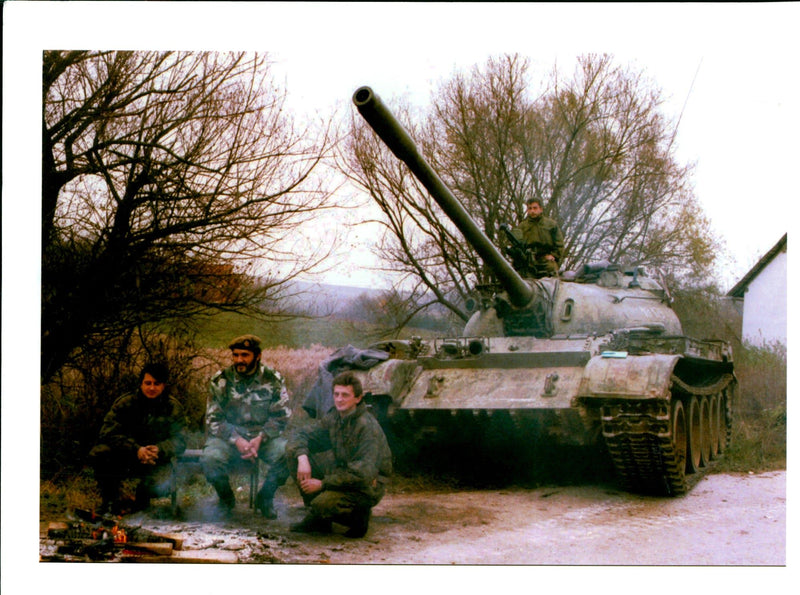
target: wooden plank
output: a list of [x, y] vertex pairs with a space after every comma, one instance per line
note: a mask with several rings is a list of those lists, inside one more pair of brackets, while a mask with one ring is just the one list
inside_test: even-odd
[[135, 527], [131, 528], [126, 528], [129, 541], [135, 542], [154, 543], [166, 542], [173, 544], [173, 549], [178, 550], [182, 549], [184, 538], [178, 534], [154, 532], [140, 527]]
[[162, 539], [172, 544], [174, 550], [182, 550], [183, 546], [184, 537], [182, 535], [175, 533], [153, 533], [152, 537]]
[[128, 549], [138, 551], [142, 551], [163, 556], [171, 556], [173, 553], [173, 544], [168, 542], [160, 543], [127, 542], [129, 543], [122, 544], [124, 549]]
[[234, 552], [222, 550], [207, 549], [209, 550], [191, 550], [173, 551], [171, 556], [150, 555], [122, 557], [122, 562], [165, 563], [214, 563], [233, 564], [238, 563], [238, 556]]
[[48, 526], [47, 533], [48, 537], [60, 537], [66, 535], [69, 529], [69, 525], [65, 522], [54, 521], [49, 523]]
[[204, 550], [186, 550], [174, 552], [169, 561], [194, 562], [217, 563], [238, 563], [238, 555], [234, 552], [225, 550], [208, 549]]

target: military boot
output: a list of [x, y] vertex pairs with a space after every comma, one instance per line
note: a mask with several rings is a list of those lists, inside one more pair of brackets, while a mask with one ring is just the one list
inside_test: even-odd
[[270, 482], [265, 481], [258, 493], [255, 502], [255, 509], [261, 512], [262, 516], [268, 519], [277, 519], [277, 513], [274, 508], [273, 501], [276, 490], [276, 486]]
[[102, 515], [105, 514], [118, 514], [120, 506], [118, 501], [119, 493], [119, 482], [115, 480], [110, 480], [106, 479], [98, 481], [101, 494], [101, 505], [98, 512]]
[[365, 536], [368, 530], [369, 523], [371, 516], [371, 508], [367, 507], [358, 507], [349, 515], [347, 519], [343, 520], [343, 524], [349, 527], [345, 534], [346, 537], [357, 538], [361, 538]]
[[230, 485], [229, 480], [227, 476], [217, 476], [208, 479], [212, 486], [218, 494], [219, 500], [217, 507], [218, 513], [225, 517], [229, 516], [235, 507], [235, 496]]
[[150, 501], [153, 496], [154, 490], [153, 482], [151, 478], [142, 478], [136, 488], [135, 499], [133, 506], [133, 511], [142, 511], [148, 509], [150, 506]]
[[309, 514], [301, 521], [290, 525], [290, 532], [309, 533], [331, 533], [332, 529], [332, 521], [329, 519], [323, 519], [313, 514]]

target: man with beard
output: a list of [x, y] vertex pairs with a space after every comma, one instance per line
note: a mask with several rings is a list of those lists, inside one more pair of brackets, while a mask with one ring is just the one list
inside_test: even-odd
[[265, 518], [277, 518], [273, 503], [274, 494], [290, 475], [285, 458], [285, 440], [281, 435], [291, 414], [289, 407], [289, 396], [280, 373], [261, 363], [261, 339], [253, 335], [244, 335], [233, 340], [230, 344], [233, 364], [215, 375], [211, 381], [211, 395], [206, 414], [208, 434], [202, 457], [203, 473], [219, 495], [219, 510], [224, 515], [228, 515], [235, 507], [235, 498], [230, 484], [229, 473], [233, 467], [244, 462], [261, 460], [269, 466], [265, 480], [256, 497], [256, 507]]
[[386, 438], [377, 420], [368, 410], [364, 402], [361, 382], [351, 371], [339, 373], [333, 380], [333, 408], [321, 418], [294, 431], [287, 444], [287, 456], [304, 501], [310, 510], [304, 521], [291, 525], [291, 530], [297, 532], [331, 532], [333, 521], [347, 527], [346, 537], [362, 538], [367, 532], [372, 509], [382, 498], [392, 470], [392, 455]]
[[165, 364], [151, 363], [142, 367], [138, 382], [139, 387], [136, 393], [122, 396], [115, 401], [104, 419], [97, 445], [90, 451], [89, 456], [101, 493], [102, 500], [101, 509], [103, 513], [121, 514], [124, 508], [119, 499], [119, 489], [124, 478], [139, 478], [132, 510], [143, 510], [149, 507], [151, 497], [168, 494], [169, 488], [169, 462], [186, 450], [186, 420], [183, 408], [179, 401], [169, 394], [169, 372]]
[[527, 252], [529, 267], [535, 276], [558, 276], [559, 265], [563, 257], [564, 245], [563, 235], [557, 223], [551, 218], [544, 216], [542, 202], [537, 198], [530, 198], [527, 202], [527, 216], [512, 232], [523, 244]]

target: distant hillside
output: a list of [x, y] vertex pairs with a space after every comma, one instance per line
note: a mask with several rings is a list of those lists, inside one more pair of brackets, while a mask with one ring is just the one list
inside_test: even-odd
[[375, 341], [389, 337], [406, 339], [412, 336], [443, 336], [450, 332], [447, 320], [447, 313], [443, 307], [435, 308], [417, 317], [398, 334], [392, 331], [386, 332], [393, 327], [375, 318], [375, 310], [364, 309], [364, 303], [358, 301], [365, 296], [374, 299], [382, 296], [386, 290], [297, 281], [286, 287], [281, 303], [283, 307], [302, 315], [298, 318], [281, 321], [256, 320], [245, 315], [232, 312], [225, 312], [203, 319], [200, 330], [203, 344], [213, 347], [225, 346], [232, 336], [248, 333], [258, 334], [268, 347], [304, 348], [313, 345], [324, 345], [332, 348], [349, 344], [365, 346]]
[[306, 312], [314, 316], [334, 316], [341, 315], [351, 309], [358, 299], [365, 294], [372, 299], [378, 297], [386, 290], [314, 283], [301, 281], [294, 281], [290, 286], [289, 292], [290, 296], [286, 298], [288, 305], [300, 311]]

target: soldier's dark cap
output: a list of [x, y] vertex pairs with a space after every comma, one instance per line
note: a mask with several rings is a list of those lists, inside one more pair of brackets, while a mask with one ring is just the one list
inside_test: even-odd
[[237, 349], [242, 349], [251, 351], [256, 353], [261, 351], [261, 339], [257, 336], [249, 334], [237, 337], [231, 341], [228, 348], [232, 350]]
[[537, 203], [541, 206], [542, 204], [543, 206], [542, 200], [536, 197], [531, 197], [526, 200], [526, 204]]

